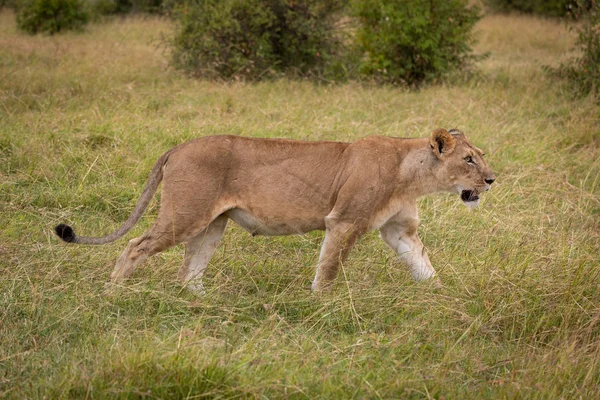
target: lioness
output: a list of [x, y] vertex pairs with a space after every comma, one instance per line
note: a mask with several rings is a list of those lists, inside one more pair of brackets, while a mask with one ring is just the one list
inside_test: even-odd
[[340, 263], [344, 262], [356, 241], [366, 232], [379, 228], [383, 239], [409, 268], [415, 280], [432, 278], [436, 273], [417, 234], [418, 218], [416, 198], [435, 192], [455, 192], [469, 206], [477, 205], [481, 193], [489, 189], [495, 178], [483, 159], [483, 152], [469, 142], [459, 130], [436, 129], [428, 138], [406, 139], [372, 136], [351, 143], [322, 141], [313, 142], [279, 139], [260, 139], [232, 136], [215, 136], [196, 139], [174, 147], [159, 158], [153, 168], [140, 199], [127, 221], [114, 233], [100, 237], [84, 237], [75, 235], [71, 227], [61, 224], [55, 227], [56, 234], [66, 242], [82, 244], [103, 244], [112, 242], [126, 234], [138, 221], [150, 202], [159, 185], [163, 181], [160, 211], [154, 225], [140, 237], [131, 240], [119, 258], [111, 275], [112, 282], [120, 282], [132, 273], [135, 267], [148, 257], [180, 243], [186, 243], [185, 257], [178, 275], [183, 285], [195, 291], [203, 291], [201, 277], [225, 230], [229, 218], [253, 235], [278, 235], [301, 234], [314, 230], [326, 230], [312, 287], [315, 292], [323, 289], [336, 277]]

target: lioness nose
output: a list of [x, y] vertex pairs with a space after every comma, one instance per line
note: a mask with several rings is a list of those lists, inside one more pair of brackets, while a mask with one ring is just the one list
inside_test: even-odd
[[486, 183], [491, 185], [495, 180], [495, 178], [486, 178], [485, 181]]

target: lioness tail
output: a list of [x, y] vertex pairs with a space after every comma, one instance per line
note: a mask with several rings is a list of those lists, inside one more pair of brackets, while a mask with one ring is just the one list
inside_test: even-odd
[[57, 225], [54, 229], [56, 234], [63, 240], [70, 243], [99, 245], [113, 242], [127, 233], [139, 220], [145, 211], [154, 195], [163, 177], [163, 168], [172, 150], [161, 156], [155, 164], [151, 172], [142, 194], [134, 210], [125, 223], [119, 229], [112, 233], [101, 237], [89, 237], [77, 236], [69, 225], [61, 224]]

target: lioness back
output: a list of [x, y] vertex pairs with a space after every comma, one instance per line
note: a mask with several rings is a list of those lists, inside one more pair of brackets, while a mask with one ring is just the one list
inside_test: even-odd
[[[297, 233], [315, 229], [324, 229], [323, 219], [331, 209], [335, 200], [336, 181], [344, 164], [343, 153], [350, 143], [324, 141], [318, 142], [278, 139], [261, 139], [232, 136], [212, 136], [198, 139], [184, 144], [171, 154], [165, 168], [163, 182], [163, 195], [186, 196], [186, 192], [194, 192], [191, 196], [197, 199], [205, 196], [220, 199], [213, 212], [223, 212], [233, 209], [268, 218], [262, 225], [289, 225], [295, 227], [289, 230], [274, 228], [272, 233], [256, 231], [252, 233], [275, 234]], [[243, 226], [249, 224], [239, 212], [233, 211], [230, 216]], [[212, 201], [207, 198], [200, 202], [205, 205]], [[194, 180], [193, 186], [188, 185], [189, 180]]]

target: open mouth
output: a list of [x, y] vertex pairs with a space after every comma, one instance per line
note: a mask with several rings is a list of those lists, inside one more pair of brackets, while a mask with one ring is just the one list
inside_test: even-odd
[[475, 191], [471, 190], [462, 190], [461, 195], [461, 197], [462, 201], [466, 203], [471, 202], [475, 202], [479, 200], [479, 196], [478, 195]]

